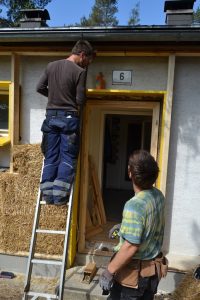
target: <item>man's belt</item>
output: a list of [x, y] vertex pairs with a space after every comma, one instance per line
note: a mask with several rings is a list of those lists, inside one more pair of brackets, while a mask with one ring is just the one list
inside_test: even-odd
[[60, 109], [47, 109], [46, 111], [46, 115], [49, 116], [60, 116], [58, 115], [65, 116], [73, 116], [77, 117], [79, 116], [79, 112], [77, 111], [71, 111]]

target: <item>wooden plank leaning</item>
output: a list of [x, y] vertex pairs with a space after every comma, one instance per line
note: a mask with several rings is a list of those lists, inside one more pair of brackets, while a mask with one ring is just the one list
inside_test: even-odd
[[97, 204], [101, 219], [102, 224], [106, 224], [106, 216], [103, 201], [99, 182], [95, 165], [91, 156], [89, 154], [88, 160], [89, 158], [89, 166], [91, 174], [93, 187], [94, 187], [94, 191]]

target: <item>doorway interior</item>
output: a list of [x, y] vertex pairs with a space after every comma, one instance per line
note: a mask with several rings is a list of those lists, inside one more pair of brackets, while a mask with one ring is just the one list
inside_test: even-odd
[[127, 173], [128, 159], [131, 153], [136, 150], [142, 149], [150, 151], [151, 145], [152, 117], [151, 115], [136, 115], [110, 114], [106, 114], [104, 120], [104, 135], [102, 167], [103, 172], [102, 181], [102, 195], [107, 221], [119, 223], [121, 222], [123, 208], [127, 200], [134, 196], [132, 185]]

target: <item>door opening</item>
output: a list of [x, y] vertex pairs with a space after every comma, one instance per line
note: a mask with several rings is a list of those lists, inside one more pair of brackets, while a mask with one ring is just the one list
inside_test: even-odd
[[[83, 135], [82, 162], [80, 204], [80, 217], [79, 219], [80, 229], [79, 252], [90, 251], [100, 255], [105, 255], [105, 251], [109, 253], [118, 240], [113, 240], [108, 238], [108, 233], [114, 224], [121, 222], [123, 209], [125, 202], [134, 196], [132, 185], [127, 176], [127, 169], [128, 157], [133, 150], [140, 149], [147, 149], [157, 160], [158, 144], [158, 137], [160, 113], [160, 103], [151, 101], [118, 101], [88, 100], [86, 108]], [[105, 219], [101, 218], [105, 213]]]
[[151, 145], [152, 116], [142, 115], [124, 115], [108, 114], [105, 115], [104, 134], [104, 149], [102, 165], [103, 172], [102, 191], [107, 221], [116, 222], [121, 222], [123, 208], [126, 201], [133, 197], [134, 193], [130, 179], [128, 177], [127, 168], [129, 155], [135, 150], [143, 149], [149, 151], [150, 151]]

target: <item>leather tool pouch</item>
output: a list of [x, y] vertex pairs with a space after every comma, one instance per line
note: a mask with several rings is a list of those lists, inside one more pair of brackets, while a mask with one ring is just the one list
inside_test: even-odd
[[166, 257], [164, 256], [160, 257], [162, 258], [156, 258], [155, 261], [156, 268], [159, 280], [164, 277], [166, 277], [168, 270], [168, 261]]
[[162, 258], [161, 267], [161, 277], [166, 277], [168, 269], [168, 263], [169, 265], [168, 260], [166, 257], [164, 257]]
[[140, 270], [140, 260], [132, 260], [131, 262], [119, 270], [115, 275], [115, 277], [114, 277], [117, 282], [123, 286], [129, 287], [132, 288], [138, 288], [138, 282]]
[[143, 277], [150, 277], [156, 275], [154, 274], [158, 274], [158, 276], [159, 280], [167, 275], [168, 265], [168, 261], [166, 257], [162, 256], [161, 258], [157, 258], [153, 260], [133, 260], [128, 264], [119, 270], [115, 275], [115, 280], [120, 284], [127, 287], [134, 288], [138, 288], [138, 281], [140, 276]]
[[143, 260], [142, 262], [141, 260], [141, 265], [140, 276], [143, 277], [150, 277], [155, 275], [156, 274], [156, 270], [155, 261], [153, 260]]

